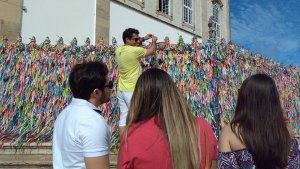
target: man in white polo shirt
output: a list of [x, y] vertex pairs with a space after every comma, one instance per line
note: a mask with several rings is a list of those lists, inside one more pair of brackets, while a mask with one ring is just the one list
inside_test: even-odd
[[89, 62], [87, 63], [77, 64], [72, 70], [69, 77], [69, 83], [73, 96], [71, 103], [65, 108], [62, 111], [57, 118], [55, 122], [53, 136], [53, 165], [54, 169], [108, 169], [109, 165], [110, 137], [110, 130], [104, 118], [101, 116], [97, 107], [102, 104], [108, 102], [110, 99], [110, 90], [114, 84], [107, 79], [108, 69], [105, 64], [98, 62]]

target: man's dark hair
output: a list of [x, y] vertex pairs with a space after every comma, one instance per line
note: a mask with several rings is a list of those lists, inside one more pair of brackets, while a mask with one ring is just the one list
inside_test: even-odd
[[126, 38], [131, 39], [132, 38], [132, 34], [135, 34], [133, 33], [138, 34], [139, 34], [139, 31], [137, 29], [131, 28], [127, 28], [123, 33], [122, 37], [123, 39], [124, 45], [126, 42]]
[[96, 62], [88, 62], [75, 65], [72, 70], [69, 77], [69, 83], [73, 96], [80, 99], [89, 100], [90, 98], [91, 93], [97, 88], [102, 90], [104, 88], [106, 81], [106, 77], [108, 73], [108, 69], [106, 65], [105, 64], [98, 61], [94, 61]]

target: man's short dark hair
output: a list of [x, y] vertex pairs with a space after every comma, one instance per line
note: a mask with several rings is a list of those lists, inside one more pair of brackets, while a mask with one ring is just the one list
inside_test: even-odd
[[97, 88], [102, 90], [104, 88], [106, 81], [106, 77], [108, 73], [108, 69], [106, 65], [104, 63], [97, 61], [93, 62], [87, 62], [75, 65], [72, 70], [69, 77], [69, 83], [73, 96], [80, 99], [89, 100], [90, 98], [91, 93]]
[[123, 33], [122, 37], [123, 39], [124, 45], [126, 42], [126, 38], [131, 39], [132, 38], [132, 34], [135, 34], [133, 33], [138, 34], [139, 34], [139, 31], [137, 29], [131, 28], [127, 28]]

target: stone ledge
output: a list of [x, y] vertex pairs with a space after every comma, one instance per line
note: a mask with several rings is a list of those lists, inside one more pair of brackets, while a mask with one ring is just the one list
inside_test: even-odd
[[[41, 144], [31, 143], [20, 147], [18, 146], [14, 146], [8, 143], [4, 144], [2, 149], [0, 149], [0, 169], [8, 169], [6, 168], [15, 169], [52, 169], [52, 151], [51, 146], [52, 144], [48, 142], [49, 143], [39, 143]], [[116, 153], [110, 153], [110, 168], [112, 169], [116, 169], [117, 163], [118, 154]], [[295, 137], [300, 141], [300, 135], [296, 135]]]
[[0, 169], [9, 169], [7, 168], [12, 169], [53, 169], [53, 167], [51, 166], [20, 166], [15, 165], [11, 166], [0, 166]]
[[[20, 147], [18, 146], [14, 146], [8, 143], [5, 143], [2, 149], [0, 149], [0, 169], [8, 168], [19, 169], [52, 169], [52, 150], [51, 143], [39, 143], [41, 144], [31, 143]], [[110, 153], [110, 167], [111, 169], [115, 169], [117, 164], [117, 160], [118, 154], [114, 153]]]

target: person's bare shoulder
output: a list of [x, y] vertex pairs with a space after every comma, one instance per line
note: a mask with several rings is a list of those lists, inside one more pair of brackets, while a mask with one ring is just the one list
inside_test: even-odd
[[[246, 147], [242, 141], [243, 140], [240, 140], [232, 130], [230, 125], [225, 125], [227, 126], [223, 127], [221, 135], [219, 141], [219, 151], [222, 152], [229, 152], [238, 150], [246, 148]], [[235, 128], [236, 130], [238, 129], [236, 128]]]
[[231, 150], [229, 139], [232, 132], [230, 126], [231, 125], [227, 125], [223, 127], [221, 133], [220, 137], [219, 138], [219, 142], [218, 144], [219, 148], [219, 152], [230, 152]]

